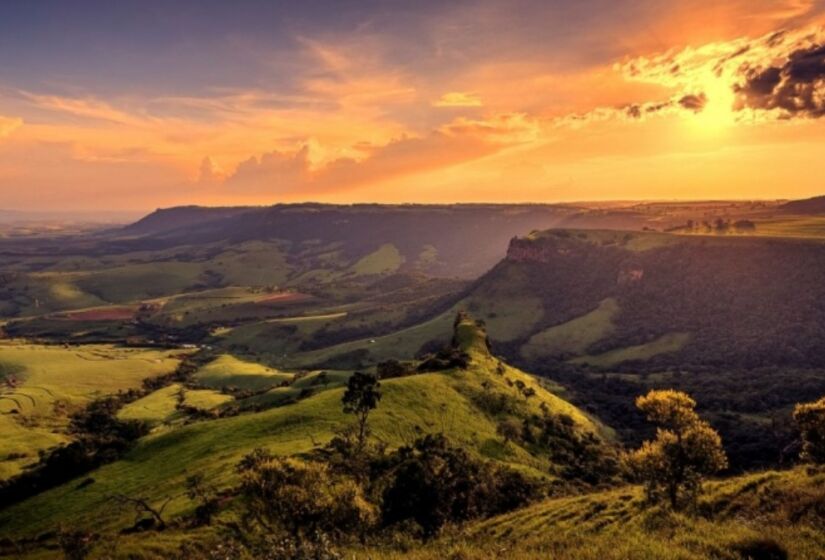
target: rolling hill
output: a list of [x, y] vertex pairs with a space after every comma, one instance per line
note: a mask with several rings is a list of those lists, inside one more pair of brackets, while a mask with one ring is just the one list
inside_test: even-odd
[[[173, 403], [182, 386], [168, 385], [127, 406], [120, 414], [153, 422], [155, 429], [123, 458], [89, 473], [85, 483], [75, 480], [10, 507], [0, 508], [0, 534], [17, 539], [45, 535], [62, 523], [113, 531], [129, 526], [130, 512], [112, 512], [107, 497], [122, 492], [159, 503], [170, 500], [167, 514], [172, 518], [191, 512], [192, 504], [184, 495], [183, 486], [186, 477], [200, 472], [215, 484], [228, 489], [237, 481], [233, 466], [248, 452], [263, 447], [279, 455], [304, 455], [326, 442], [351, 421], [341, 411], [342, 384], [334, 382], [328, 384], [304, 383], [305, 390], [298, 399], [210, 420], [184, 421]], [[442, 433], [474, 454], [549, 481], [561, 477], [569, 458], [540, 452], [524, 443], [501, 441], [496, 424], [504, 418], [523, 418], [544, 412], [569, 418], [572, 436], [607, 452], [613, 431], [546, 389], [537, 379], [500, 361], [489, 353], [486, 333], [474, 321], [464, 316], [456, 322], [452, 349], [466, 356], [467, 366], [449, 366], [435, 371], [415, 372], [381, 381], [383, 398], [371, 421], [374, 435], [392, 449], [424, 433]], [[220, 356], [197, 371], [188, 393], [198, 391], [202, 382], [217, 387], [254, 376], [269, 378], [275, 374], [268, 369]], [[493, 407], [490, 402], [507, 402], [506, 408]], [[227, 406], [223, 401], [210, 406]]]
[[819, 196], [806, 199], [790, 201], [781, 206], [782, 211], [794, 214], [825, 214], [825, 196]]

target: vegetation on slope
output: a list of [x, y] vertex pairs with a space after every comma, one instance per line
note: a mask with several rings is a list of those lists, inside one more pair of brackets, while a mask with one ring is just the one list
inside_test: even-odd
[[[78, 525], [117, 531], [128, 525], [128, 513], [111, 513], [107, 506], [110, 496], [121, 493], [158, 504], [171, 499], [165, 513], [172, 518], [191, 512], [191, 502], [180, 492], [187, 477], [198, 472], [222, 489], [238, 483], [234, 465], [253, 449], [263, 447], [278, 456], [305, 454], [330, 441], [349, 421], [339, 407], [344, 388], [331, 388], [313, 393], [294, 404], [212, 420], [173, 426], [145, 437], [123, 459], [99, 468], [89, 476], [90, 483], [79, 486], [77, 480], [0, 511], [0, 529], [5, 534], [35, 536], [69, 520]], [[427, 433], [443, 433], [474, 456], [484, 457], [548, 480], [565, 475], [570, 457], [556, 456], [528, 443], [503, 441], [497, 430], [501, 420], [507, 417], [520, 418], [548, 413], [568, 417], [573, 431], [561, 437], [583, 438], [596, 449], [603, 445], [601, 436], [610, 433], [583, 413], [544, 389], [536, 379], [501, 362], [489, 354], [484, 332], [468, 318], [457, 323], [454, 351], [468, 357], [466, 368], [458, 367], [382, 380], [382, 404], [369, 419], [374, 438], [391, 448], [399, 447]], [[142, 406], [137, 400], [120, 413], [133, 416]]]

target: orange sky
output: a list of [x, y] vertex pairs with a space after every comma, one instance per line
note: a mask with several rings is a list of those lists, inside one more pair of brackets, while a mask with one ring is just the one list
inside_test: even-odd
[[13, 69], [0, 75], [0, 208], [60, 210], [145, 210], [177, 204], [264, 204], [307, 200], [337, 202], [569, 201], [602, 199], [795, 198], [825, 193], [825, 38], [822, 2], [804, 0], [641, 2], [596, 0], [546, 3], [482, 1], [406, 12], [360, 7], [338, 17], [331, 13], [271, 14], [279, 26], [276, 40], [241, 16], [175, 14], [175, 26], [151, 36], [138, 29], [95, 36], [97, 23], [79, 18], [45, 28], [46, 14], [0, 14], [24, 31], [0, 44], [0, 66]]

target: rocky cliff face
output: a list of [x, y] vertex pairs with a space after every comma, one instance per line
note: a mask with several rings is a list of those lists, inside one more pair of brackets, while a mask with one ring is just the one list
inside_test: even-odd
[[614, 243], [603, 244], [587, 238], [583, 238], [576, 234], [569, 234], [560, 230], [556, 235], [549, 235], [539, 238], [513, 238], [510, 243], [506, 257], [508, 262], [546, 264], [567, 267], [579, 267], [584, 270], [592, 270], [597, 262], [601, 273], [615, 279], [617, 285], [625, 286], [639, 283], [645, 278], [645, 269], [637, 253], [622, 249]]
[[534, 262], [549, 263], [554, 261], [561, 257], [570, 256], [574, 251], [573, 247], [565, 246], [554, 239], [545, 239], [537, 240], [522, 238], [513, 238], [510, 243], [506, 257], [507, 260], [514, 262]]

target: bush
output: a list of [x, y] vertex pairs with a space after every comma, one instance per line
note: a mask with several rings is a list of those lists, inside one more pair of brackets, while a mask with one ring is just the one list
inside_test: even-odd
[[445, 435], [426, 435], [410, 446], [399, 449], [390, 459], [391, 478], [383, 494], [383, 521], [386, 526], [413, 520], [420, 528], [425, 538], [437, 536], [446, 524], [463, 522], [478, 518], [491, 516], [520, 507], [541, 496], [539, 484], [512, 470], [499, 468], [473, 458], [463, 449], [450, 445]]
[[825, 464], [825, 396], [816, 402], [796, 405], [793, 416], [800, 430], [803, 442], [802, 453], [802, 458], [818, 464]]
[[280, 528], [296, 539], [311, 539], [313, 535], [325, 533], [335, 534], [360, 533], [375, 523], [377, 516], [375, 507], [366, 500], [360, 486], [351, 479], [331, 473], [326, 465], [292, 458], [276, 458], [262, 450], [256, 450], [242, 460], [238, 467], [242, 479], [240, 491], [246, 506], [248, 520], [257, 522], [268, 530]]

